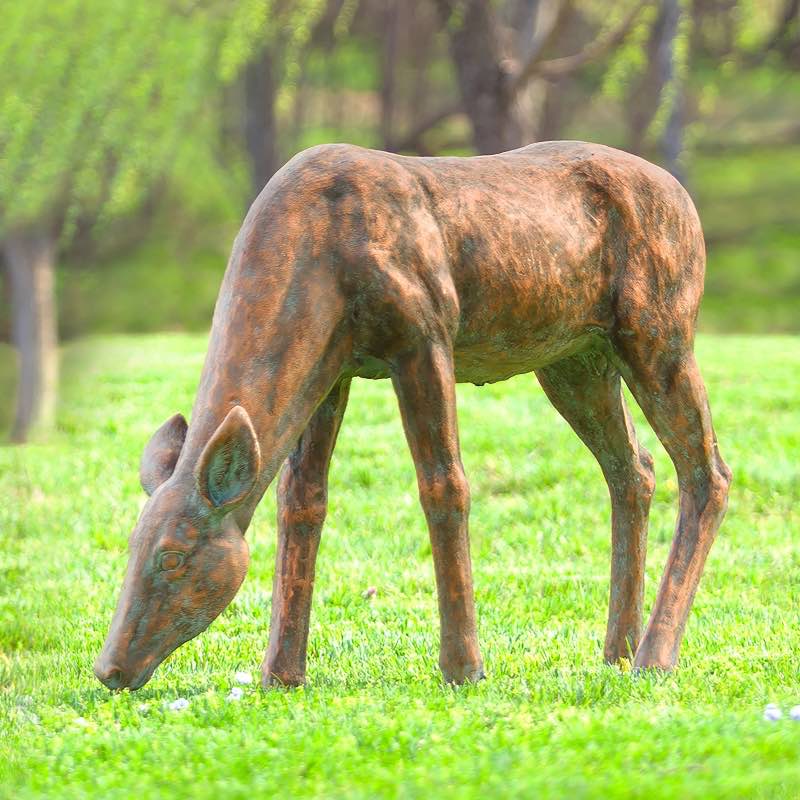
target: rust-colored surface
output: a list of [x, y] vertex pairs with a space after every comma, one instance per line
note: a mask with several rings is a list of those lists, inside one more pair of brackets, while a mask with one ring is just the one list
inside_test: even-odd
[[[234, 597], [247, 569], [246, 531], [257, 503], [285, 461], [279, 484], [279, 534], [269, 646], [262, 669], [264, 685], [303, 683], [315, 560], [326, 509], [328, 467], [353, 376], [393, 379], [432, 542], [441, 622], [440, 664], [446, 681], [477, 680], [483, 673], [475, 622], [468, 535], [469, 491], [459, 452], [455, 397], [457, 380], [483, 384], [534, 370], [550, 399], [598, 459], [609, 487], [613, 511], [611, 589], [605, 656], [609, 662], [631, 655], [636, 667], [672, 668], [703, 566], [724, 513], [731, 474], [719, 455], [704, 387], [693, 354], [693, 336], [704, 276], [704, 242], [695, 209], [684, 190], [666, 172], [636, 157], [599, 145], [550, 141], [501, 155], [470, 158], [409, 158], [343, 145], [320, 146], [299, 154], [277, 173], [251, 207], [235, 243], [216, 307], [208, 353], [189, 427], [179, 414], [164, 424], [144, 451], [141, 480], [150, 496], [131, 538], [128, 572], [96, 674], [109, 688], [140, 687], [171, 651], [206, 628]], [[674, 541], [649, 624], [642, 632], [642, 603], [648, 511], [654, 484], [652, 460], [637, 440], [620, 388], [624, 379], [674, 462], [680, 486], [680, 511]]]

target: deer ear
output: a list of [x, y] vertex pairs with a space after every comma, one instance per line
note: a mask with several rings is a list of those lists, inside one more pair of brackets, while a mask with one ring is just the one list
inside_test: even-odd
[[141, 485], [148, 495], [152, 495], [154, 491], [172, 475], [174, 468], [182, 449], [187, 430], [187, 423], [182, 414], [178, 413], [165, 422], [153, 435], [147, 444], [142, 455], [139, 472]]
[[204, 448], [194, 472], [199, 492], [210, 505], [217, 508], [234, 506], [243, 500], [252, 489], [260, 468], [260, 447], [250, 417], [242, 406], [235, 406], [226, 416]]

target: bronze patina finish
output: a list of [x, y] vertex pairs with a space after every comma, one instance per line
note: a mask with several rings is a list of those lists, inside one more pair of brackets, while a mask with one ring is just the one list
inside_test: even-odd
[[[486, 383], [534, 370], [549, 398], [597, 458], [608, 483], [613, 511], [610, 609], [605, 651], [609, 663], [633, 654], [635, 667], [673, 668], [702, 568], [724, 513], [731, 473], [720, 457], [703, 384], [693, 353], [693, 336], [704, 277], [704, 244], [699, 220], [687, 193], [668, 173], [636, 157], [597, 144], [548, 141], [496, 156], [468, 158], [410, 158], [343, 145], [320, 146], [299, 154], [275, 175], [251, 207], [234, 245], [221, 290], [191, 424], [178, 414], [158, 430], [144, 451], [140, 480], [150, 496], [131, 538], [128, 570], [108, 637], [94, 671], [109, 688], [141, 687], [168, 653], [203, 630], [231, 601], [245, 575], [249, 553], [243, 537], [261, 496], [285, 461], [278, 485], [278, 543], [269, 645], [262, 669], [263, 685], [303, 683], [316, 554], [326, 510], [328, 468], [353, 377], [391, 378], [396, 391], [430, 532], [441, 618], [440, 665], [446, 681], [478, 680], [484, 674], [476, 630], [467, 524], [470, 496], [459, 452], [454, 383]], [[680, 510], [675, 537], [649, 624], [642, 633], [642, 603], [648, 512], [654, 485], [652, 458], [638, 442], [620, 389], [623, 378], [674, 462], [680, 487]]]

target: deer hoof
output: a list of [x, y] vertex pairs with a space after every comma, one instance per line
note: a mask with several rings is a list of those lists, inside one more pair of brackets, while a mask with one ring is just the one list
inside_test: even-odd
[[466, 665], [456, 668], [442, 667], [442, 672], [445, 683], [460, 685], [466, 683], [476, 683], [486, 678], [482, 663], [475, 665]]
[[305, 675], [265, 670], [262, 673], [262, 678], [261, 682], [262, 688], [267, 689], [276, 687], [291, 688], [301, 686], [305, 684]]

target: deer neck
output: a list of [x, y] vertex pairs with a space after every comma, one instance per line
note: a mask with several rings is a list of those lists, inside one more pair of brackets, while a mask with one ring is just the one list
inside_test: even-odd
[[215, 310], [209, 346], [185, 443], [176, 471], [188, 478], [208, 440], [231, 408], [239, 404], [249, 413], [259, 442], [262, 465], [253, 492], [236, 513], [238, 526], [245, 531], [260, 499], [316, 409], [343, 373], [350, 347], [350, 334], [346, 325], [345, 303], [329, 269], [321, 264], [309, 264], [277, 274], [261, 264], [255, 268], [234, 253], [223, 282]]

